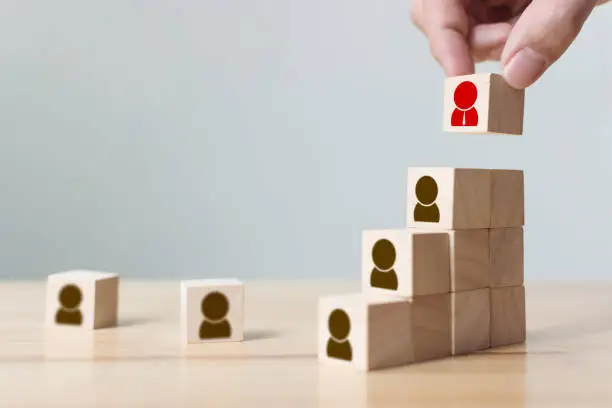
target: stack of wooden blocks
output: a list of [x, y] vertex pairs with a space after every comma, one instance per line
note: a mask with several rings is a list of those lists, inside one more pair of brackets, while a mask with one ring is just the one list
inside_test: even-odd
[[[504, 170], [430, 167], [409, 168], [407, 178], [407, 227], [401, 230], [364, 230], [362, 238], [362, 290], [358, 293], [321, 297], [318, 309], [318, 355], [321, 362], [354, 366], [363, 370], [372, 370], [471, 353], [489, 348], [522, 343], [526, 337], [523, 228], [524, 224], [524, 176], [521, 170]], [[460, 132], [521, 134], [522, 128], [523, 94], [508, 87], [499, 76], [486, 74], [447, 79], [445, 90], [445, 130]]]
[[[318, 353], [320, 361], [338, 363], [369, 370], [414, 363], [524, 342], [526, 335], [523, 238], [524, 214], [524, 178], [521, 170], [503, 170], [421, 167], [409, 169], [407, 177], [407, 224], [405, 229], [364, 231], [362, 238], [362, 291], [358, 293], [324, 297], [318, 301]], [[523, 93], [510, 88], [498, 75], [481, 74], [446, 79], [444, 130], [458, 132], [522, 134]], [[184, 344], [231, 341], [244, 341], [244, 284], [236, 279], [185, 280], [181, 284], [181, 330]], [[116, 326], [118, 317], [119, 275], [112, 273], [81, 270], [50, 275], [47, 283], [46, 320], [48, 326], [74, 326], [94, 329]]]

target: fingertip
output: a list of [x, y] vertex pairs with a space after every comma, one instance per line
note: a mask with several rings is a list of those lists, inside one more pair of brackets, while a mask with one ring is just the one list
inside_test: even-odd
[[546, 70], [548, 65], [543, 55], [527, 47], [521, 50], [511, 57], [507, 63], [503, 67], [502, 74], [509, 85], [517, 89], [524, 89], [530, 86], [538, 80]]
[[430, 38], [430, 45], [432, 53], [442, 68], [447, 77], [473, 74], [475, 70], [474, 63], [467, 41], [460, 33], [450, 29], [445, 29], [440, 32], [440, 34]]

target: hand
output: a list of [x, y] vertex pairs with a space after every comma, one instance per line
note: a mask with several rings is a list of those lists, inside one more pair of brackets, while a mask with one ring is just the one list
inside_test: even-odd
[[447, 76], [465, 75], [474, 73], [474, 63], [490, 60], [500, 60], [503, 74], [510, 85], [521, 90], [534, 83], [567, 49], [578, 35], [584, 23], [596, 5], [608, 1], [586, 0], [413, 0], [411, 16], [414, 23], [428, 38], [432, 55], [442, 67]]

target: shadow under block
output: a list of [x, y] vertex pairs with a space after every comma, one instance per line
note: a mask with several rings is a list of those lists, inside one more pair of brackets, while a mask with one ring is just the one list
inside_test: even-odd
[[450, 294], [422, 296], [411, 299], [379, 294], [356, 293], [323, 297], [319, 299], [318, 318], [318, 358], [321, 363], [349, 366], [366, 371], [404, 365], [417, 362], [447, 357], [451, 355], [451, 333]]
[[471, 133], [480, 134], [491, 133], [495, 134], [522, 135], [523, 129], [525, 91], [512, 88], [500, 74], [481, 73], [463, 76], [450, 77], [445, 80], [444, 109], [443, 120], [443, 130], [447, 132]]
[[236, 279], [203, 279], [201, 280], [186, 280], [181, 282], [181, 329], [183, 342], [188, 344], [218, 342], [231, 342], [244, 341], [244, 286], [242, 282]]
[[472, 229], [488, 228], [490, 224], [491, 208], [491, 170], [441, 167], [413, 167], [408, 169], [407, 184], [407, 223], [408, 227], [449, 230]]
[[417, 233], [410, 229], [399, 229], [395, 230], [367, 230], [362, 232], [362, 292], [377, 292], [407, 297], [435, 294], [449, 293], [450, 287], [449, 240], [448, 234], [440, 231]]
[[490, 287], [496, 287], [521, 286], [524, 282], [524, 231], [522, 227], [516, 228], [502, 228], [489, 230], [490, 268]]
[[490, 291], [489, 287], [481, 289], [452, 293], [451, 294], [452, 326], [452, 354], [455, 355], [465, 354], [489, 348], [490, 342], [490, 318], [491, 314]]
[[46, 326], [79, 327], [90, 329], [96, 329], [116, 326], [118, 316], [119, 274], [113, 273], [79, 270], [50, 274], [47, 279], [45, 318]]
[[525, 292], [524, 286], [514, 286], [516, 287], [490, 288], [491, 302], [491, 325], [490, 329], [491, 333], [490, 342], [490, 347], [498, 347], [522, 343], [526, 341], [526, 315]]
[[524, 175], [522, 170], [506, 170], [496, 169], [491, 171], [491, 219], [490, 228], [519, 227], [523, 226], [525, 222], [524, 217]]

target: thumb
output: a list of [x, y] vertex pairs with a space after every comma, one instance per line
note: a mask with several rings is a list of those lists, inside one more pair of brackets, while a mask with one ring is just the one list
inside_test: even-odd
[[523, 12], [511, 31], [501, 56], [502, 71], [505, 78], [510, 85], [518, 89], [523, 89], [534, 83], [568, 48], [578, 35], [586, 19], [597, 4], [598, 0], [534, 0]]

